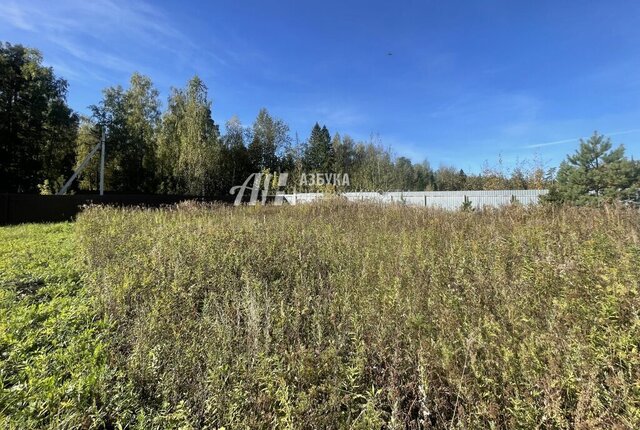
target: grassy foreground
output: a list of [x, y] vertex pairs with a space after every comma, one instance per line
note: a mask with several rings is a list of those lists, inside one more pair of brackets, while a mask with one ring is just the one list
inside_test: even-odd
[[[106, 420], [111, 423], [147, 423], [150, 427], [219, 428], [640, 428], [640, 219], [637, 212], [588, 209], [512, 208], [497, 212], [447, 213], [408, 208], [328, 204], [280, 208], [239, 208], [184, 206], [176, 209], [156, 211], [92, 208], [80, 215], [76, 228], [87, 285], [114, 329], [109, 336], [109, 365], [129, 391], [106, 385], [112, 403]], [[124, 399], [141, 408], [116, 406]]]
[[0, 428], [274, 428], [640, 428], [640, 221], [637, 212], [588, 209], [510, 209], [498, 212], [448, 213], [402, 208], [327, 204], [284, 208], [235, 208], [188, 206], [160, 211], [91, 208], [74, 224], [32, 225], [0, 228]]
[[101, 394], [105, 367], [104, 339], [105, 328], [82, 283], [74, 259], [73, 225], [69, 224], [29, 225], [0, 228], [0, 429], [63, 428], [83, 428], [100, 425], [104, 399]]

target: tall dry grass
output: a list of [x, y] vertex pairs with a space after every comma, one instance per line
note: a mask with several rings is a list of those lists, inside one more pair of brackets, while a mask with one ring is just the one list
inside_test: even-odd
[[89, 282], [114, 327], [111, 343], [111, 359], [119, 381], [128, 381], [127, 391], [112, 387], [114, 399], [135, 396], [111, 410], [113, 422], [134, 422], [147, 427], [249, 428], [640, 428], [640, 273], [640, 219], [636, 212], [613, 209], [541, 208], [455, 213], [397, 207], [329, 203], [291, 207], [230, 207], [185, 205], [165, 210], [133, 210], [90, 208], [80, 216], [76, 227]]

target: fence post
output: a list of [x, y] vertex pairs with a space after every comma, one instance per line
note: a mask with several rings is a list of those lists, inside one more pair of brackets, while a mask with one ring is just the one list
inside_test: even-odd
[[103, 196], [104, 192], [104, 180], [105, 158], [105, 142], [106, 138], [105, 133], [105, 128], [103, 125], [102, 129], [101, 142], [101, 149], [100, 170], [99, 193], [100, 196]]

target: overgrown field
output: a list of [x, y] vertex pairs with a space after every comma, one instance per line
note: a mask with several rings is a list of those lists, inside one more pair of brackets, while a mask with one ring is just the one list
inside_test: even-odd
[[162, 211], [91, 208], [74, 224], [32, 225], [0, 228], [0, 428], [307, 428], [640, 428], [640, 219], [637, 212], [608, 209], [511, 208], [497, 212], [449, 213], [407, 208], [333, 204], [292, 207], [238, 208], [187, 205]]
[[104, 385], [111, 406], [100, 409], [109, 425], [138, 423], [143, 427], [252, 428], [640, 428], [640, 219], [637, 212], [608, 209], [509, 208], [501, 211], [448, 213], [418, 209], [339, 204], [244, 208], [185, 206], [163, 211], [91, 208], [80, 216], [75, 229], [88, 289], [97, 297], [97, 310], [109, 320], [108, 363], [113, 374]]

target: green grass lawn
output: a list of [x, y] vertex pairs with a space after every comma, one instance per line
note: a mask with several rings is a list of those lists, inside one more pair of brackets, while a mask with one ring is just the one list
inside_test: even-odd
[[82, 283], [75, 263], [73, 225], [69, 223], [55, 224], [25, 225], [0, 228], [0, 428], [17, 429], [44, 428], [77, 428], [100, 424], [102, 405], [101, 385], [105, 374], [104, 327]]

